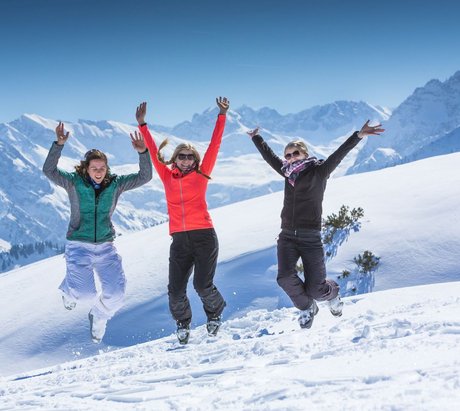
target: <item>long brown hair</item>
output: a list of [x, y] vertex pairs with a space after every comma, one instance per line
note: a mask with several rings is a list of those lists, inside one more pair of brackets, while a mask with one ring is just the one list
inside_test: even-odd
[[168, 143], [168, 139], [165, 139], [160, 145], [158, 149], [157, 156], [158, 160], [165, 165], [169, 165], [175, 163], [179, 154], [183, 150], [187, 150], [192, 151], [195, 158], [194, 170], [208, 179], [211, 179], [211, 177], [203, 173], [200, 168], [201, 156], [197, 150], [192, 144], [188, 143], [182, 143], [177, 146], [174, 151], [170, 159], [166, 161], [161, 151]]
[[97, 149], [91, 149], [85, 154], [84, 159], [80, 161], [80, 164], [75, 166], [76, 172], [85, 180], [89, 179], [88, 168], [91, 160], [103, 160], [107, 167], [107, 172], [102, 182], [102, 185], [107, 185], [111, 181], [112, 177], [107, 157], [103, 152]]

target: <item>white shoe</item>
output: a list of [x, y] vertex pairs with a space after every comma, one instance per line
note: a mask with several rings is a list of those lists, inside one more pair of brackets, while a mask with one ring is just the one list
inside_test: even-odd
[[75, 301], [72, 297], [65, 293], [62, 293], [62, 299], [64, 307], [68, 310], [73, 310], [76, 306], [76, 299]]
[[98, 318], [92, 314], [92, 312], [91, 311], [88, 315], [90, 323], [90, 330], [92, 341], [95, 343], [100, 343], [105, 333], [106, 328], [107, 320]]
[[342, 312], [344, 303], [341, 300], [340, 296], [338, 294], [338, 296], [328, 302], [329, 304], [329, 308], [332, 315], [338, 317], [342, 316]]
[[298, 321], [301, 328], [305, 328], [307, 329], [311, 328], [314, 318], [314, 317], [318, 312], [319, 310], [317, 305], [314, 299], [312, 304], [309, 308], [305, 310], [301, 310], [299, 313]]

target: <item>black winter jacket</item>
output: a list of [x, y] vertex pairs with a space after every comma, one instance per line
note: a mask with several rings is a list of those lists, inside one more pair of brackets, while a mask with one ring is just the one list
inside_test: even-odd
[[295, 181], [295, 185], [292, 186], [281, 170], [284, 161], [276, 155], [260, 135], [256, 135], [252, 139], [257, 148], [266, 162], [278, 173], [285, 178], [284, 202], [281, 214], [281, 228], [290, 230], [307, 229], [312, 229], [321, 230], [322, 210], [322, 203], [327, 181], [330, 175], [343, 159], [361, 140], [358, 136], [358, 132], [355, 132], [333, 153], [324, 161], [319, 161], [317, 165], [301, 172]]

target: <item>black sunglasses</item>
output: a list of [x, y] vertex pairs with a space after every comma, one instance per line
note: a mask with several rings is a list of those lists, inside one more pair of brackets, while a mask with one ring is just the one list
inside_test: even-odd
[[285, 154], [285, 156], [284, 156], [286, 160], [292, 159], [290, 158], [292, 157], [297, 157], [301, 154], [299, 150], [295, 150], [294, 152]]
[[191, 160], [189, 161], [195, 160], [195, 158], [194, 154], [183, 154], [181, 153], [177, 155], [177, 159], [180, 160]]

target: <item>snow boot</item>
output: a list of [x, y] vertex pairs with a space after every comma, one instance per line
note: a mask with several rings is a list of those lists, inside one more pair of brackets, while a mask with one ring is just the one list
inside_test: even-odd
[[92, 312], [90, 311], [88, 315], [90, 323], [90, 328], [91, 338], [94, 343], [100, 343], [105, 333], [106, 328], [107, 320], [98, 318], [94, 316]]
[[301, 328], [303, 328], [307, 329], [311, 328], [314, 318], [314, 317], [318, 312], [318, 307], [314, 299], [312, 304], [309, 308], [305, 310], [301, 310], [299, 314], [298, 321]]
[[76, 301], [70, 296], [68, 294], [62, 293], [62, 299], [64, 307], [68, 310], [73, 310], [76, 306]]
[[209, 336], [216, 336], [219, 330], [222, 323], [220, 315], [219, 317], [209, 318], [206, 325], [207, 331]]
[[177, 321], [177, 326], [176, 335], [180, 344], [182, 345], [186, 345], [188, 343], [190, 334], [190, 323]]
[[338, 294], [335, 298], [329, 301], [328, 300], [330, 312], [333, 316], [338, 317], [342, 316], [342, 311], [344, 303], [341, 300], [340, 296]]

